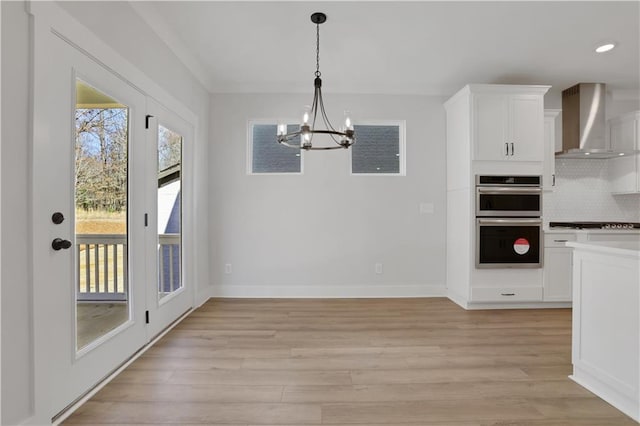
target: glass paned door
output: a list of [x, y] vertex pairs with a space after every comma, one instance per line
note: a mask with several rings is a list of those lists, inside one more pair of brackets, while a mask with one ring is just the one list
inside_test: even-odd
[[157, 261], [158, 265], [158, 295], [160, 300], [182, 288], [181, 234], [182, 224], [182, 197], [181, 187], [182, 145], [183, 137], [178, 133], [159, 124], [157, 140], [157, 209], [158, 241], [157, 245], [158, 251]]
[[148, 334], [151, 338], [159, 333], [193, 306], [192, 268], [188, 267], [190, 259], [190, 242], [194, 231], [193, 222], [188, 220], [193, 203], [190, 193], [191, 185], [188, 161], [190, 152], [189, 147], [193, 139], [193, 126], [168, 108], [151, 98], [147, 98], [147, 109], [149, 120], [149, 127], [147, 131], [147, 155], [151, 161], [146, 173], [147, 179], [147, 205], [154, 208], [149, 209], [147, 235], [147, 269], [150, 280], [147, 292], [147, 307], [149, 314]]
[[127, 252], [128, 124], [129, 108], [81, 80], [76, 79], [75, 137], [75, 243], [77, 260], [76, 283], [76, 349], [80, 350], [129, 320], [127, 265], [128, 261]]
[[144, 125], [146, 97], [131, 85], [56, 35], [41, 33], [35, 42], [37, 52], [52, 52], [51, 61], [40, 61], [34, 72], [34, 133], [33, 154], [34, 250], [34, 327], [35, 344], [42, 349], [34, 354], [34, 370], [47, 373], [34, 378], [36, 388], [56, 390], [35, 396], [35, 404], [54, 417], [122, 364], [147, 342], [145, 315], [147, 275], [145, 264], [146, 254], [146, 230], [143, 221], [146, 203], [146, 139]]

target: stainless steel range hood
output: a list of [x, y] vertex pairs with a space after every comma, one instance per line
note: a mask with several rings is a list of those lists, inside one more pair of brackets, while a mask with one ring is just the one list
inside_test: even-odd
[[556, 153], [556, 157], [569, 158], [581, 158], [585, 159], [618, 157], [619, 153], [611, 151], [605, 133], [605, 109], [606, 87], [604, 83], [580, 83], [567, 89], [562, 92], [562, 106], [563, 144], [561, 152]]

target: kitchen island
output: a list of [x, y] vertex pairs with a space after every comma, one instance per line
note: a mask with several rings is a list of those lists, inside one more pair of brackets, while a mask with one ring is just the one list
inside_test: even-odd
[[602, 398], [635, 420], [640, 422], [640, 240], [634, 241], [607, 241], [583, 243], [569, 241], [566, 246], [573, 247], [573, 320], [572, 346], [573, 380]]

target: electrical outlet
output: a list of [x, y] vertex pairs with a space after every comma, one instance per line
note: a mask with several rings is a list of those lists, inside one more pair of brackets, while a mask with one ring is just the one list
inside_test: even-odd
[[378, 274], [382, 274], [383, 272], [383, 263], [376, 263], [375, 266], [375, 273]]
[[229, 264], [225, 264], [224, 271], [225, 269], [225, 274], [231, 274], [232, 272], [232, 265], [228, 263]]
[[420, 214], [433, 214], [434, 212], [434, 205], [433, 203], [423, 202], [424, 203], [420, 203], [419, 208]]

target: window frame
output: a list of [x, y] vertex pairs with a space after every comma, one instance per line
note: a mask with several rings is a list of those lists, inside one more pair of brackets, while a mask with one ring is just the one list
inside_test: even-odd
[[[397, 177], [401, 177], [406, 176], [406, 120], [364, 120], [354, 123], [356, 127], [359, 125], [366, 126], [398, 126], [399, 132], [398, 136], [399, 138], [398, 145], [399, 143], [399, 169], [398, 173], [354, 173], [353, 168], [353, 147], [351, 147], [349, 155], [349, 160], [350, 176], [368, 176]], [[356, 131], [356, 143], [353, 145], [357, 145], [357, 132]]]
[[[254, 125], [274, 125], [276, 126], [283, 121], [287, 123], [287, 125], [294, 125], [299, 124], [296, 119], [289, 119], [285, 120], [275, 119], [249, 119], [247, 122], [247, 135], [246, 164], [246, 174], [253, 176], [295, 176], [304, 174], [304, 154], [302, 149], [299, 149], [300, 159], [300, 172], [253, 172], [253, 131]], [[276, 139], [273, 143], [277, 143]], [[287, 148], [288, 149], [294, 149], [292, 148]]]

